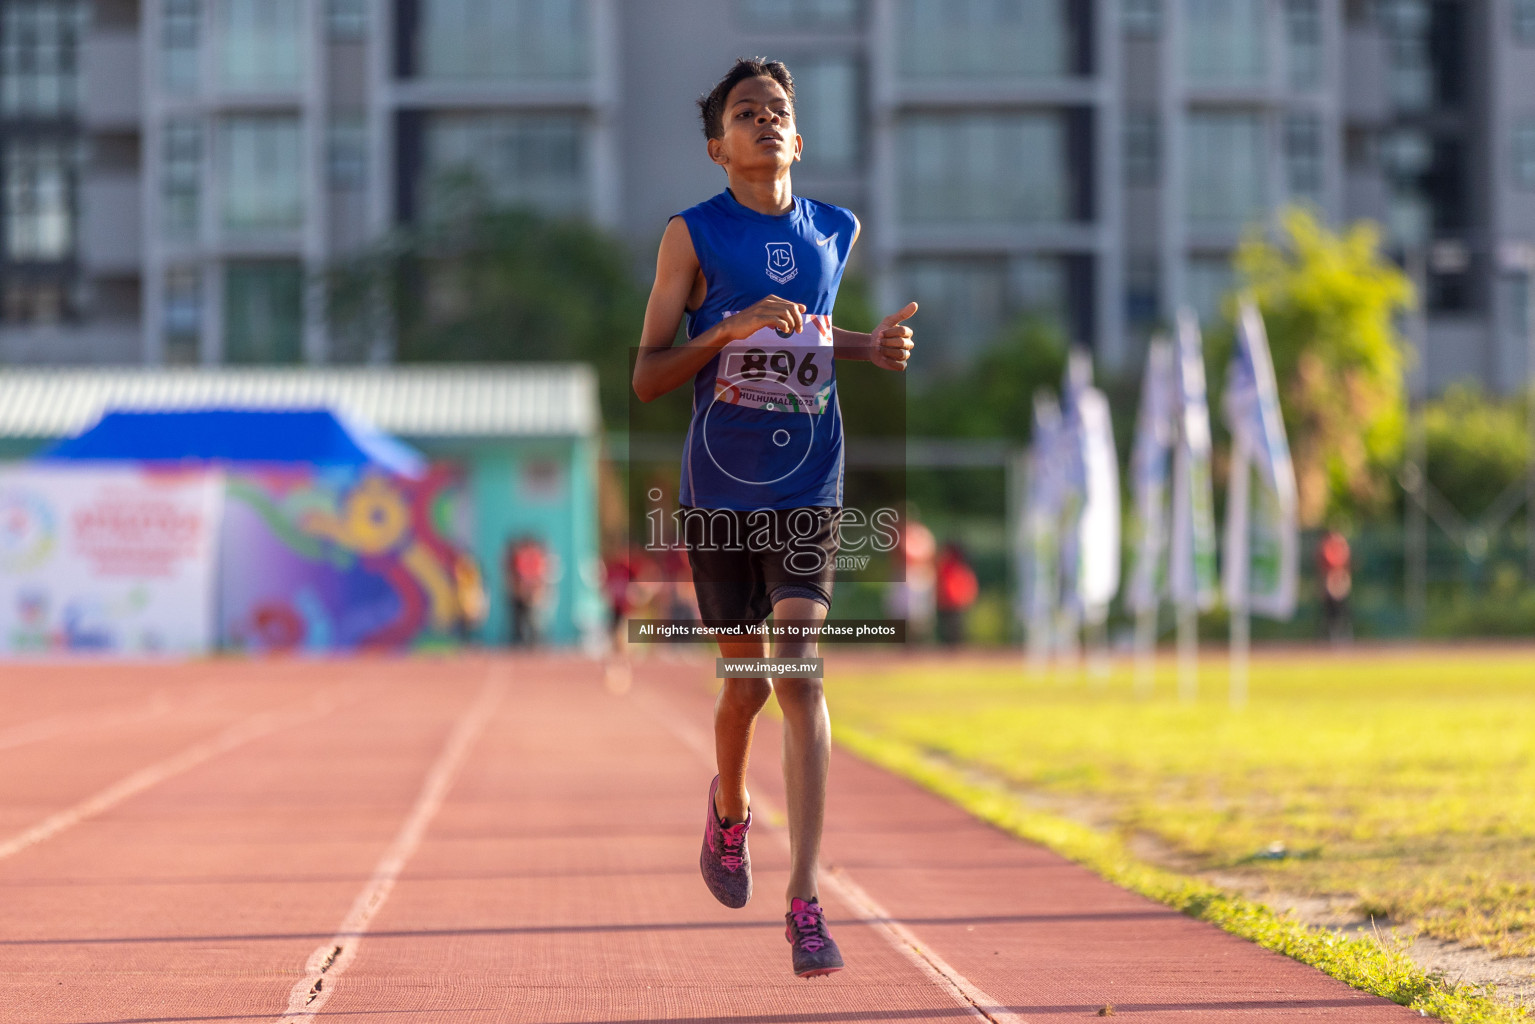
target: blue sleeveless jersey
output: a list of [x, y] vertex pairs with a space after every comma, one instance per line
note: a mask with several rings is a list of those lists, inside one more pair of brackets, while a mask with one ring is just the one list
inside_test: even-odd
[[689, 339], [771, 294], [806, 306], [804, 330], [788, 337], [769, 328], [724, 347], [695, 377], [692, 417], [683, 455], [678, 501], [687, 506], [744, 510], [839, 506], [843, 503], [843, 430], [836, 388], [830, 317], [858, 222], [849, 210], [797, 196], [792, 210], [779, 216], [763, 214], [741, 205], [728, 190], [679, 214], [685, 221], [708, 288], [701, 306], [687, 317]]

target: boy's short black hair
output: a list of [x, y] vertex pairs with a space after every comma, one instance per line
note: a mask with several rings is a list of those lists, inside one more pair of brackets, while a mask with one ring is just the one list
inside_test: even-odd
[[724, 107], [731, 90], [743, 80], [758, 77], [767, 77], [778, 83], [783, 89], [793, 110], [795, 92], [792, 75], [783, 62], [762, 57], [738, 58], [733, 66], [708, 94], [700, 97], [697, 101], [705, 135], [712, 140], [723, 137]]

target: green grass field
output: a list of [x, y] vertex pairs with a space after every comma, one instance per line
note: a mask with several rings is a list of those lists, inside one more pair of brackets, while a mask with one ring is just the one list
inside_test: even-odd
[[1030, 679], [1017, 661], [938, 659], [835, 668], [827, 683], [834, 724], [847, 745], [893, 764], [947, 766], [984, 790], [1028, 806], [1087, 810], [1133, 850], [1142, 835], [1183, 873], [1232, 875], [1292, 896], [1346, 896], [1358, 910], [1426, 934], [1510, 955], [1535, 955], [1535, 651], [1466, 649], [1259, 654], [1252, 661], [1250, 703], [1240, 712], [1228, 708], [1226, 657], [1207, 650], [1201, 668], [1201, 699], [1187, 705], [1176, 698], [1172, 661], [1162, 661], [1151, 698], [1135, 698], [1127, 665], [1100, 681], [1078, 674]]

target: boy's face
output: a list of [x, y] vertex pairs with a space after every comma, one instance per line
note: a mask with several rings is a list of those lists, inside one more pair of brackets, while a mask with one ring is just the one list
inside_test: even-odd
[[782, 87], [770, 77], [747, 78], [735, 85], [727, 97], [723, 114], [723, 137], [708, 140], [708, 151], [712, 160], [732, 173], [783, 174], [800, 156], [803, 141], [796, 132], [792, 107]]

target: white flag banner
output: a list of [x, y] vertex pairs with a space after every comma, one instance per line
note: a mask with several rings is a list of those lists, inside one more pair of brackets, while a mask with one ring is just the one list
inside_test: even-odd
[[1062, 463], [1067, 473], [1066, 535], [1062, 553], [1067, 599], [1087, 623], [1101, 623], [1106, 619], [1108, 607], [1120, 584], [1120, 499], [1118, 466], [1108, 402], [1102, 391], [1093, 386], [1091, 356], [1083, 349], [1071, 352], [1063, 389]]
[[1063, 434], [1062, 418], [1056, 398], [1041, 391], [1034, 396], [1032, 433], [1029, 455], [1029, 483], [1025, 521], [1028, 543], [1025, 605], [1031, 644], [1046, 642], [1059, 601], [1060, 557], [1061, 538], [1060, 523], [1066, 483], [1059, 455]]
[[1173, 458], [1172, 528], [1170, 541], [1169, 590], [1174, 604], [1208, 610], [1214, 606], [1217, 593], [1216, 568], [1216, 545], [1211, 474], [1211, 438], [1201, 336], [1195, 313], [1186, 307], [1178, 313], [1174, 373], [1176, 386], [1178, 439]]
[[0, 467], [0, 653], [7, 655], [192, 655], [205, 653], [212, 647], [215, 556], [223, 498], [222, 475], [205, 470], [147, 470], [123, 465], [21, 466]]
[[1280, 408], [1272, 360], [1261, 315], [1251, 297], [1244, 297], [1239, 310], [1235, 348], [1228, 370], [1223, 412], [1232, 435], [1231, 484], [1227, 502], [1223, 588], [1228, 605], [1284, 620], [1293, 614], [1296, 597], [1299, 548], [1296, 481]]
[[1131, 466], [1136, 514], [1136, 548], [1135, 561], [1126, 596], [1128, 607], [1137, 614], [1155, 612], [1166, 582], [1165, 559], [1167, 541], [1167, 505], [1171, 456], [1177, 433], [1173, 345], [1163, 336], [1152, 338], [1148, 351]]

